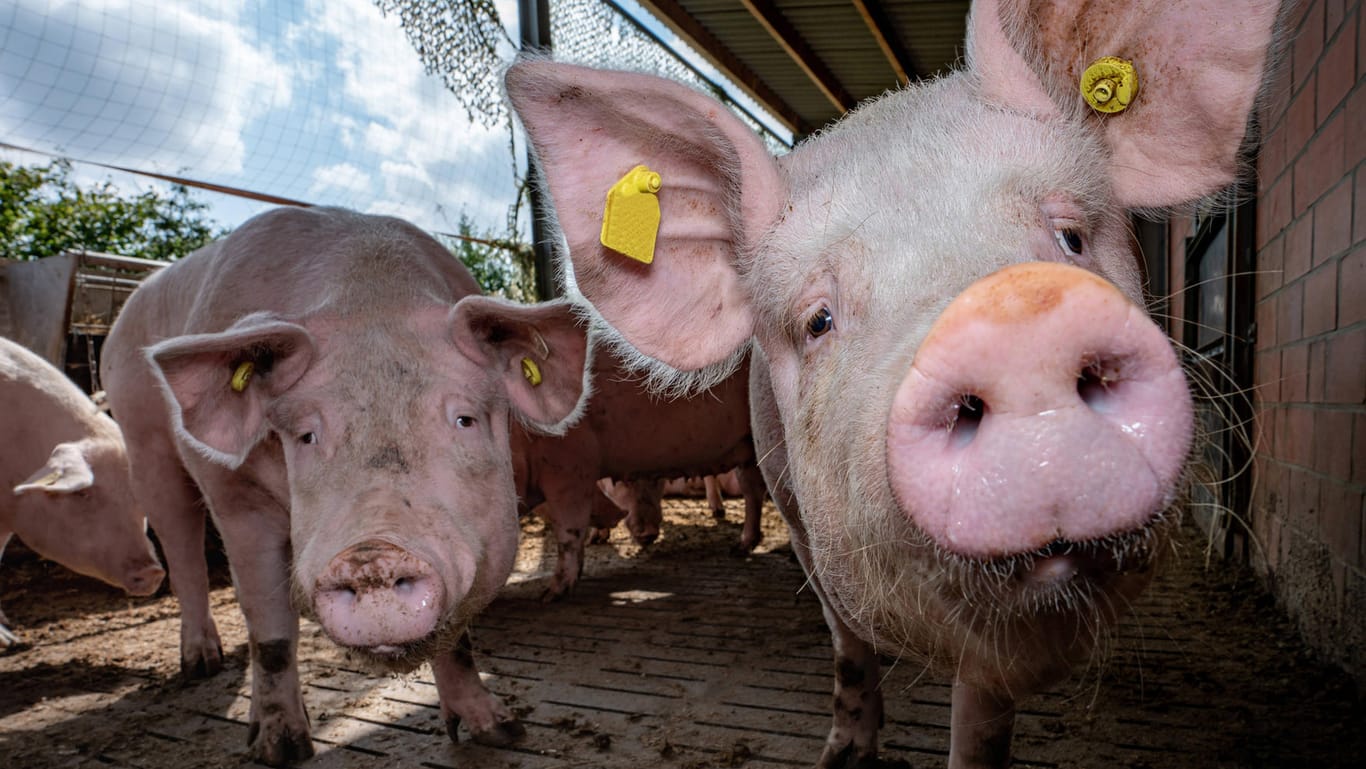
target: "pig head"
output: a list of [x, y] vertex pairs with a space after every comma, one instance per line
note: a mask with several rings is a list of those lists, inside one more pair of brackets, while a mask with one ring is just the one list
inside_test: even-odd
[[[877, 755], [877, 652], [923, 659], [956, 674], [951, 767], [1006, 765], [1015, 698], [1056, 680], [1087, 654], [1149, 579], [1158, 547], [1175, 518], [1192, 439], [1192, 409], [1187, 386], [1166, 337], [1142, 311], [1141, 279], [1127, 222], [1130, 210], [1180, 205], [1232, 184], [1278, 11], [1276, 2], [1095, 3], [975, 2], [964, 71], [874, 99], [778, 160], [769, 155], [748, 128], [712, 99], [656, 78], [525, 60], [508, 71], [507, 89], [542, 164], [563, 234], [571, 290], [623, 343], [662, 388], [710, 381], [753, 343], [752, 403], [756, 444], [773, 495], [793, 529], [794, 546], [826, 608], [837, 660], [835, 719], [820, 766], [844, 766]], [[660, 174], [656, 195], [661, 214], [651, 265], [602, 245], [603, 201], [608, 190], [638, 164]], [[1125, 92], [1126, 110], [1099, 111], [1120, 85], [1081, 85], [1093, 62], [1122, 58], [1138, 72], [1139, 90]]]

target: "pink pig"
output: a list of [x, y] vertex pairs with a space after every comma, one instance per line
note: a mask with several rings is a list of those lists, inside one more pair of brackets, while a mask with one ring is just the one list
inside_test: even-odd
[[[512, 713], [483, 687], [472, 659], [466, 624], [489, 602], [510, 574], [517, 545], [517, 503], [509, 454], [509, 415], [535, 429], [557, 430], [577, 412], [587, 355], [585, 335], [564, 303], [522, 306], [482, 297], [467, 270], [441, 245], [406, 222], [334, 209], [278, 209], [255, 217], [227, 237], [162, 270], [133, 294], [104, 347], [103, 374], [113, 409], [127, 436], [137, 495], [165, 547], [172, 584], [182, 604], [182, 667], [189, 674], [213, 674], [221, 665], [220, 641], [207, 605], [202, 496], [223, 538], [250, 638], [252, 689], [249, 737], [251, 757], [276, 765], [313, 754], [296, 662], [298, 610], [315, 617], [333, 640], [383, 669], [404, 671], [430, 658], [451, 739], [462, 720], [477, 741], [502, 744], [523, 734]], [[523, 360], [536, 362], [542, 376], [534, 386], [522, 373]]]
[[[656, 397], [643, 388], [639, 380], [625, 372], [610, 353], [601, 352], [592, 365], [592, 390], [582, 419], [561, 436], [514, 434], [513, 447], [519, 493], [526, 507], [540, 510], [553, 529], [558, 545], [558, 567], [542, 598], [555, 600], [570, 592], [582, 571], [584, 545], [594, 530], [613, 527], [625, 513], [636, 541], [651, 542], [659, 535], [660, 509], [656, 480], [684, 475], [718, 473], [737, 466], [754, 466], [755, 456], [749, 421], [748, 364], [741, 364], [739, 369], [707, 390], [680, 398]], [[748, 551], [759, 543], [759, 507], [747, 514], [741, 545]], [[614, 505], [596, 484], [604, 477], [626, 482], [630, 492], [623, 491]]]
[[[509, 70], [506, 86], [540, 160], [563, 234], [571, 290], [637, 354], [636, 362], [667, 389], [714, 380], [751, 346], [753, 427], [761, 465], [833, 632], [836, 675], [833, 724], [818, 766], [874, 765], [883, 710], [878, 654], [917, 660], [955, 675], [949, 767], [1006, 767], [1017, 699], [1057, 681], [1090, 655], [1148, 581], [1179, 510], [1192, 439], [1192, 409], [1187, 383], [1164, 333], [1145, 316], [1127, 212], [1177, 205], [1217, 192], [1233, 181], [1279, 8], [1275, 2], [983, 2], [973, 5], [965, 70], [872, 100], [780, 159], [771, 157], [749, 129], [712, 98], [656, 78], [526, 60]], [[638, 164], [659, 173], [661, 218], [652, 265], [639, 264], [599, 243], [607, 190]], [[1140, 83], [1123, 112], [1095, 112], [1078, 89], [1084, 70], [1105, 56], [1131, 61]], [[1121, 97], [1119, 78], [1087, 89], [1102, 107]]]
[[[126, 449], [119, 427], [60, 371], [35, 354], [8, 339], [0, 338], [0, 432], [5, 438], [0, 453], [0, 484], [13, 492], [0, 498], [0, 553], [13, 533], [39, 554], [84, 575], [95, 577], [139, 596], [151, 595], [160, 586], [164, 573], [146, 533], [146, 519], [133, 500]], [[19, 642], [5, 626], [7, 621], [0, 611], [0, 649]]]

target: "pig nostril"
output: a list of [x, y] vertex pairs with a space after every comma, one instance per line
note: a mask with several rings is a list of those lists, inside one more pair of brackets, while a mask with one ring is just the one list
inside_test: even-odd
[[1085, 366], [1077, 378], [1077, 392], [1082, 401], [1094, 411], [1103, 412], [1108, 411], [1116, 394], [1116, 388], [1119, 383], [1118, 366], [1104, 361], [1095, 361]]
[[962, 397], [961, 401], [954, 406], [954, 413], [949, 430], [953, 439], [954, 448], [962, 448], [971, 442], [975, 436], [985, 415], [985, 403], [977, 396], [968, 394]]

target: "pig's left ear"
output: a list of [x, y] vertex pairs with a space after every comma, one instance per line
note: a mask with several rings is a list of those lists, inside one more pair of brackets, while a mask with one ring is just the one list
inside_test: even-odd
[[247, 316], [223, 332], [174, 337], [146, 349], [145, 354], [166, 395], [174, 429], [187, 444], [208, 459], [231, 468], [237, 468], [269, 430], [264, 416], [269, 402], [286, 391], [304, 375], [316, 354], [312, 336], [304, 327], [260, 314]]
[[62, 443], [55, 447], [45, 465], [32, 474], [29, 478], [12, 489], [15, 495], [38, 492], [53, 495], [69, 494], [91, 487], [94, 482], [93, 472], [79, 444], [75, 443]]
[[588, 335], [568, 302], [562, 300], [525, 305], [486, 296], [471, 296], [463, 299], [451, 310], [449, 321], [451, 338], [462, 353], [498, 376], [506, 387], [509, 401], [519, 421], [539, 432], [560, 434], [578, 419], [588, 386]]
[[[1036, 0], [976, 0], [969, 24], [968, 59], [988, 100], [1041, 116], [1085, 114], [1100, 125], [1112, 153], [1109, 160], [1117, 201], [1128, 207], [1163, 207], [1184, 203], [1226, 188], [1238, 175], [1238, 155], [1260, 87], [1281, 2], [1274, 0], [1070, 0], [1043, 3]], [[1132, 63], [1137, 80], [1136, 93], [1120, 71], [1091, 66], [1107, 56]], [[1082, 92], [1083, 73], [1088, 73], [1089, 99]], [[1123, 110], [1109, 111], [1127, 101]]]

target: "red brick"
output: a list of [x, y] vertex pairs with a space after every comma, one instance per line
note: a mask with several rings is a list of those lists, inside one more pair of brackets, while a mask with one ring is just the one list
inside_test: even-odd
[[1285, 129], [1286, 157], [1293, 161], [1309, 143], [1317, 126], [1315, 100], [1317, 89], [1312, 74], [1310, 81], [1292, 97], [1286, 114]]
[[1317, 537], [1319, 530], [1320, 485], [1318, 479], [1303, 471], [1292, 468], [1286, 472], [1289, 480], [1287, 492], [1287, 517], [1289, 524], [1308, 536]]
[[1286, 415], [1285, 450], [1285, 460], [1303, 467], [1312, 467], [1314, 460], [1314, 430], [1316, 410], [1309, 408], [1289, 408]]
[[1354, 428], [1351, 479], [1352, 483], [1361, 484], [1366, 483], [1366, 413], [1357, 413], [1354, 418]]
[[1361, 84], [1361, 76], [1358, 75], [1358, 85], [1348, 97], [1345, 113], [1346, 127], [1345, 165], [1349, 168], [1355, 167], [1366, 159], [1366, 85]]
[[1280, 402], [1281, 388], [1281, 356], [1279, 351], [1260, 351], [1254, 354], [1254, 385], [1257, 402], [1268, 404], [1274, 404]]
[[1323, 49], [1324, 41], [1324, 8], [1322, 2], [1313, 2], [1309, 7], [1292, 45], [1292, 59], [1294, 83], [1298, 88], [1315, 68]]
[[1302, 403], [1307, 401], [1306, 391], [1308, 378], [1308, 353], [1310, 348], [1306, 345], [1301, 344], [1283, 348], [1281, 359], [1282, 384], [1281, 389], [1281, 400], [1285, 403]]
[[1303, 338], [1303, 280], [1289, 285], [1277, 294], [1277, 330], [1278, 342], [1283, 345], [1295, 343]]
[[1257, 237], [1257, 248], [1281, 234], [1290, 221], [1293, 207], [1293, 175], [1284, 173], [1260, 198], [1258, 206]]
[[1334, 557], [1353, 567], [1359, 567], [1362, 514], [1362, 493], [1345, 486], [1330, 482], [1323, 482], [1320, 494], [1320, 522], [1323, 541]]
[[1354, 63], [1356, 52], [1355, 30], [1349, 29], [1330, 42], [1316, 71], [1316, 123], [1321, 126], [1355, 84]]
[[1320, 267], [1306, 277], [1304, 283], [1304, 306], [1303, 333], [1305, 338], [1317, 336], [1336, 329], [1337, 264], [1328, 264]]
[[1313, 230], [1312, 216], [1305, 216], [1294, 221], [1287, 230], [1285, 248], [1283, 259], [1283, 283], [1290, 284], [1308, 272], [1312, 262]]
[[1357, 14], [1358, 36], [1357, 77], [1359, 79], [1366, 75], [1366, 12], [1359, 9]]
[[1366, 326], [1336, 335], [1328, 340], [1327, 357], [1327, 374], [1325, 381], [1324, 401], [1329, 403], [1359, 405], [1366, 403], [1366, 340]]
[[1355, 200], [1354, 212], [1353, 243], [1359, 243], [1366, 240], [1366, 171], [1357, 173], [1354, 196]]
[[1345, 115], [1340, 113], [1333, 116], [1312, 140], [1301, 157], [1296, 161], [1294, 171], [1294, 197], [1295, 215], [1298, 216], [1329, 189], [1349, 173], [1345, 165]]
[[1285, 238], [1278, 236], [1261, 248], [1256, 255], [1255, 294], [1259, 302], [1270, 294], [1281, 287], [1284, 267], [1284, 256]]
[[[1325, 34], [1327, 38], [1331, 39], [1334, 34], [1342, 23], [1347, 11], [1345, 0], [1326, 0], [1325, 9]], [[1348, 31], [1349, 37], [1352, 30], [1349, 26]]]
[[1338, 322], [1340, 328], [1346, 328], [1366, 319], [1366, 244], [1362, 244], [1355, 249], [1341, 260], [1338, 289], [1339, 293]]
[[1307, 361], [1308, 382], [1305, 400], [1311, 403], [1320, 404], [1324, 403], [1325, 380], [1327, 375], [1327, 340], [1319, 340], [1309, 344], [1309, 349]]
[[1352, 244], [1353, 187], [1351, 178], [1342, 181], [1313, 207], [1313, 251], [1312, 260], [1314, 265], [1319, 265], [1340, 254]]
[[1313, 466], [1318, 472], [1344, 482], [1351, 476], [1351, 450], [1353, 423], [1350, 413], [1337, 411], [1319, 410], [1314, 415], [1314, 430], [1312, 436]]
[[1276, 299], [1270, 298], [1256, 304], [1255, 319], [1257, 326], [1257, 336], [1254, 349], [1260, 352], [1268, 348], [1276, 346], [1279, 342], [1276, 323], [1279, 303]]
[[1265, 194], [1271, 185], [1279, 179], [1288, 165], [1286, 154], [1286, 146], [1285, 131], [1275, 130], [1264, 136], [1258, 151], [1256, 168], [1257, 190], [1259, 197]]

